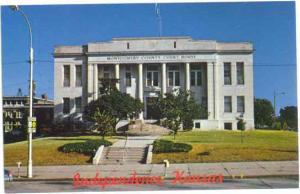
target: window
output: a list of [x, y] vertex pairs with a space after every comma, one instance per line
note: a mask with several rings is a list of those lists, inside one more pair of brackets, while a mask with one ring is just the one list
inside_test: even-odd
[[243, 62], [239, 62], [235, 65], [237, 65], [237, 84], [242, 85], [244, 84], [244, 64]]
[[64, 75], [63, 80], [63, 86], [66, 87], [70, 87], [70, 66], [68, 65], [64, 65], [63, 68], [63, 74], [64, 72], [63, 77]]
[[200, 122], [195, 122], [194, 128], [195, 127], [196, 129], [200, 129], [201, 125], [200, 126]]
[[127, 65], [126, 64], [125, 71], [125, 83], [126, 87], [131, 87], [131, 66]]
[[231, 85], [231, 63], [224, 63], [224, 85]]
[[245, 101], [244, 103], [245, 99], [244, 101], [244, 96], [237, 96], [237, 112], [244, 113], [245, 111]]
[[160, 85], [158, 83], [158, 67], [153, 65], [149, 65], [148, 67], [147, 65], [147, 78], [146, 85], [149, 86], [156, 86]]
[[180, 76], [179, 67], [176, 65], [171, 65], [173, 66], [169, 66], [168, 75], [168, 82], [169, 86], [180, 86]]
[[78, 112], [76, 113], [81, 112], [81, 97], [76, 97], [75, 100], [75, 112]]
[[127, 49], [130, 49], [130, 45], [128, 41], [127, 44]]
[[77, 65], [75, 66], [76, 70], [75, 68], [76, 74], [76, 84], [75, 82], [76, 87], [81, 87], [82, 85], [82, 66], [81, 65]]
[[199, 67], [195, 67], [193, 68], [192, 66], [191, 73], [191, 77], [190, 82], [191, 86], [201, 86], [202, 84], [202, 73], [200, 68]]
[[224, 99], [224, 112], [232, 112], [232, 100], [231, 96], [225, 96]]
[[70, 98], [63, 98], [63, 113], [65, 114], [69, 114], [70, 112]]
[[175, 49], [177, 47], [176, 42], [175, 40], [174, 42], [174, 45], [173, 45]]
[[227, 130], [232, 130], [232, 123], [224, 123], [224, 129]]
[[103, 67], [103, 78], [110, 78], [110, 66], [106, 65]]

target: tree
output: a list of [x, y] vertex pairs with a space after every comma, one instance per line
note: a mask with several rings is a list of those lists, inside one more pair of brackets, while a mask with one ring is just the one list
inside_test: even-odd
[[158, 97], [156, 106], [159, 110], [160, 118], [166, 118], [166, 123], [167, 127], [171, 129], [174, 133], [174, 139], [177, 132], [180, 127], [181, 123], [184, 129], [193, 129], [193, 119], [197, 119], [202, 118], [207, 116], [207, 111], [200, 105], [196, 101], [190, 91], [182, 90], [176, 90], [171, 93], [167, 93], [165, 96], [161, 95]]
[[170, 131], [171, 129], [173, 133], [173, 137], [174, 141], [176, 136], [178, 132], [178, 131], [180, 128], [180, 121], [179, 117], [176, 117], [175, 114], [176, 116], [176, 112], [173, 117], [172, 115], [171, 117], [167, 117], [169, 118], [165, 121], [165, 123], [168, 129], [169, 127]]
[[139, 99], [135, 99], [128, 94], [122, 93], [120, 91], [116, 90], [111, 90], [100, 96], [97, 100], [90, 102], [85, 109], [84, 114], [84, 118], [90, 121], [93, 121], [93, 117], [95, 113], [95, 112], [100, 111], [100, 113], [104, 113], [110, 115], [114, 119], [113, 125], [115, 129], [118, 122], [122, 119], [132, 118], [137, 116], [143, 109], [143, 105], [140, 101]]
[[255, 98], [254, 101], [254, 111], [255, 127], [257, 128], [261, 128], [267, 126], [267, 127], [271, 127], [274, 121], [274, 110], [272, 104], [269, 100], [265, 99], [261, 99]]
[[92, 120], [96, 123], [96, 127], [97, 131], [99, 131], [102, 136], [102, 139], [104, 139], [106, 135], [114, 131], [114, 122], [115, 122], [113, 117], [109, 114], [104, 111], [99, 111], [99, 108], [94, 114], [92, 118]]
[[100, 94], [106, 94], [113, 90], [117, 90], [116, 85], [118, 82], [119, 84], [119, 79], [111, 78], [101, 78], [100, 80], [99, 78], [100, 86], [99, 88]]
[[282, 125], [286, 122], [287, 126], [292, 129], [295, 130], [297, 130], [298, 126], [297, 121], [297, 107], [295, 106], [287, 106], [282, 109], [280, 109], [280, 115], [279, 119]]

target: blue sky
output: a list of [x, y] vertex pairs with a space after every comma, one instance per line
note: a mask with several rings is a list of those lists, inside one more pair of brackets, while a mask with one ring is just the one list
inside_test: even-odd
[[[163, 23], [162, 36], [190, 36], [195, 39], [203, 39], [223, 41], [251, 41], [254, 45], [255, 50], [254, 57], [254, 93], [256, 97], [273, 100], [273, 90], [286, 92], [285, 96], [278, 96], [277, 104], [278, 108], [289, 105], [296, 105], [296, 50], [295, 27], [295, 2], [263, 2], [255, 3], [192, 3], [170, 4], [160, 4], [160, 11]], [[35, 53], [34, 78], [37, 83], [37, 96], [46, 93], [53, 99], [53, 49], [55, 45], [79, 45], [95, 41], [108, 41], [115, 37], [134, 37], [155, 36], [159, 35], [157, 19], [155, 13], [155, 4], [123, 4], [105, 5], [62, 5], [22, 6], [23, 11], [27, 14], [32, 24], [33, 32], [33, 41]], [[22, 88], [23, 94], [28, 94], [28, 79], [29, 71], [28, 64], [24, 61], [28, 60], [28, 30], [25, 22], [19, 13], [12, 12], [8, 7], [2, 7], [2, 49], [3, 71], [3, 95], [16, 95], [18, 88]]]

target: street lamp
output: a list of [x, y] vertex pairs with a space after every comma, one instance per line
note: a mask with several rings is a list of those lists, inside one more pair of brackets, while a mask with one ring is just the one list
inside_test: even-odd
[[274, 110], [274, 115], [276, 119], [276, 99], [277, 95], [283, 95], [286, 93], [284, 92], [276, 92], [276, 90], [274, 90], [274, 99], [273, 104], [274, 102], [273, 106]]
[[[14, 11], [21, 13], [22, 16], [24, 17], [29, 29], [30, 42], [29, 55], [30, 72], [29, 74], [30, 78], [29, 95], [29, 117], [32, 118], [33, 114], [32, 106], [33, 104], [33, 61], [33, 57], [32, 38], [32, 30], [31, 25], [28, 18], [25, 13], [21, 10], [19, 6], [15, 5], [9, 7]], [[28, 126], [28, 167], [27, 172], [28, 178], [32, 178], [32, 131], [30, 126]]]

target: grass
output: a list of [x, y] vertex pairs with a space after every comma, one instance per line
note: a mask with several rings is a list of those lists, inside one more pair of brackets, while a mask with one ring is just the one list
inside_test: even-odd
[[[254, 131], [245, 131], [243, 142], [241, 144], [240, 131], [199, 131], [179, 132], [176, 137], [175, 142], [192, 144], [193, 148], [189, 153], [162, 153], [153, 155], [153, 163], [161, 163], [164, 159], [168, 159], [171, 163], [198, 162], [222, 162], [245, 161], [268, 161], [291, 160], [298, 160], [298, 133], [286, 131], [256, 130]], [[169, 135], [167, 136], [163, 136], [162, 139], [173, 140], [173, 135]]]
[[[75, 153], [64, 153], [58, 151], [58, 147], [68, 143], [83, 142], [87, 140], [98, 139], [103, 138], [99, 136], [77, 136], [75, 137], [51, 137], [35, 139], [33, 141], [33, 165], [69, 165], [86, 164], [90, 164], [91, 157], [83, 154]], [[26, 140], [21, 142], [13, 143], [4, 145], [4, 160], [5, 166], [16, 166], [16, 162], [21, 161], [23, 166], [27, 165], [28, 153], [28, 144]], [[118, 137], [106, 137], [105, 139], [112, 142], [116, 141]]]

